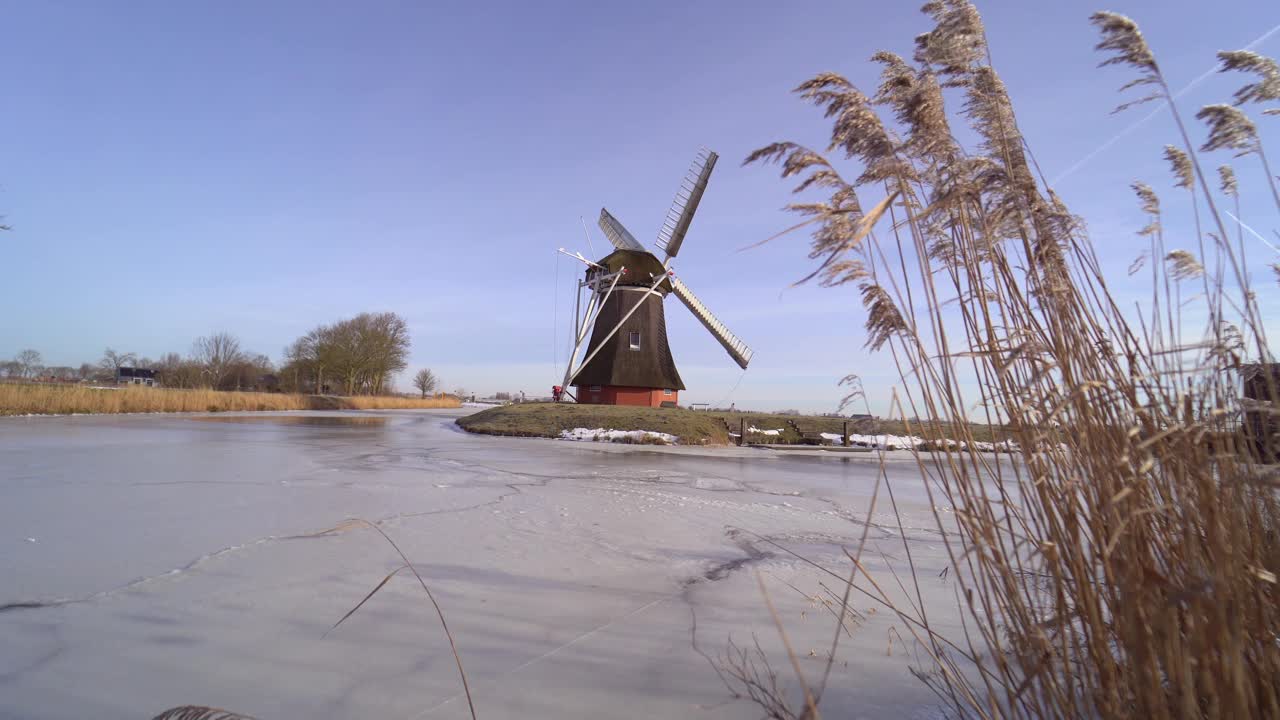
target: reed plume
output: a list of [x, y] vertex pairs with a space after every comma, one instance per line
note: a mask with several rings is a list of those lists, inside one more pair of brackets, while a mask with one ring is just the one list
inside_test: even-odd
[[[1246, 50], [1218, 52], [1218, 57], [1221, 62], [1220, 72], [1239, 71], [1256, 74], [1259, 78], [1257, 82], [1245, 84], [1234, 95], [1235, 104], [1240, 105], [1251, 102], [1258, 103], [1280, 101], [1280, 66], [1271, 58]], [[1280, 109], [1273, 108], [1263, 110], [1263, 114], [1280, 114]]]

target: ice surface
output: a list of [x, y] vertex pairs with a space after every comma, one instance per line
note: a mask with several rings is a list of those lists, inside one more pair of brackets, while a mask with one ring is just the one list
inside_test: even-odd
[[[743, 645], [758, 637], [793, 696], [798, 689], [755, 581], [760, 572], [809, 677], [820, 675], [834, 627], [829, 612], [809, 598], [832, 580], [777, 548], [772, 542], [845, 572], [842, 551], [869, 533], [865, 563], [887, 588], [896, 586], [888, 570], [909, 542], [933, 623], [959, 634], [952, 586], [939, 577], [945, 558], [914, 463], [905, 453], [887, 454], [903, 525], [880, 507], [867, 519], [867, 506], [882, 457], [878, 454], [830, 457], [744, 448], [664, 447], [489, 437], [462, 433], [452, 422], [463, 410], [357, 413], [389, 418], [385, 424], [273, 423], [265, 420], [204, 422], [181, 416], [0, 418], [0, 718], [143, 718], [180, 703], [221, 706], [261, 718], [468, 718], [449, 649], [430, 605], [411, 577], [399, 576], [338, 630], [324, 633], [401, 561], [379, 535], [348, 518], [368, 518], [395, 539], [433, 588], [456, 638], [481, 718], [758, 718], [756, 707], [730, 693], [706, 658], [722, 656], [730, 638]], [[911, 635], [898, 619], [858, 597], [853, 605], [867, 617], [841, 645], [824, 706], [828, 717], [923, 717], [936, 715], [938, 700], [909, 673], [923, 654], [896, 639]]]

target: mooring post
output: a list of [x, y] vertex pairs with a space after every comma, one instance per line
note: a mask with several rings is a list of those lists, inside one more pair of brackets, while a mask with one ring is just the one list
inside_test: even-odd
[[738, 445], [741, 446], [745, 443], [746, 427], [746, 421], [745, 417], [740, 418], [740, 431], [739, 436]]
[[849, 423], [847, 419], [843, 423], [842, 446], [848, 446], [849, 442]]

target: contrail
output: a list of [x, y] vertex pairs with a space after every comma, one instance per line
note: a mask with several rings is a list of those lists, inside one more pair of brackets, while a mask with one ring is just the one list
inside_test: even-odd
[[1280, 253], [1280, 248], [1270, 242], [1263, 236], [1247, 224], [1242, 221], [1229, 211], [1224, 211], [1228, 216], [1260, 241], [1269, 247], [1273, 252]]
[[[1125, 128], [1052, 179], [1050, 184], [1054, 186], [1084, 166], [1094, 158], [1108, 149], [1121, 139], [1149, 121], [1154, 117], [1165, 110], [1161, 105]], [[1173, 99], [1176, 100], [1200, 84], [1218, 71], [1218, 66], [1214, 65], [1174, 94]], [[1274, 35], [1280, 32], [1280, 25], [1276, 25], [1247, 45], [1242, 49], [1251, 50], [1267, 40]]]

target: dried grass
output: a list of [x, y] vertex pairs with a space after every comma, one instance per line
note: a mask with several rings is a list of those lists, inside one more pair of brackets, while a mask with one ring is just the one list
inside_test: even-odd
[[360, 409], [419, 409], [460, 407], [458, 400], [452, 397], [422, 399], [384, 396], [335, 397], [272, 393], [231, 392], [208, 390], [186, 390], [124, 386], [119, 388], [100, 388], [78, 385], [3, 383], [0, 387], [0, 415], [95, 414], [191, 412], [216, 412]]
[[[1167, 101], [1180, 130], [1179, 144], [1165, 150], [1176, 180], [1194, 206], [1200, 255], [1165, 249], [1159, 197], [1145, 182], [1133, 185], [1151, 222], [1139, 231], [1150, 263], [1151, 297], [1141, 314], [1117, 306], [1083, 226], [1030, 170], [1034, 165], [1005, 90], [989, 61], [980, 17], [968, 1], [938, 0], [924, 7], [937, 26], [917, 39], [915, 66], [879, 53], [885, 80], [874, 104], [838, 74], [825, 73], [796, 89], [836, 120], [831, 146], [862, 166], [842, 173], [827, 158], [795, 143], [776, 143], [747, 159], [782, 162], [788, 177], [821, 171], [830, 201], [800, 205], [814, 231], [813, 249], [861, 270], [849, 279], [869, 301], [868, 338], [890, 352], [902, 379], [895, 406], [903, 416], [923, 418], [909, 430], [928, 439], [979, 424], [1004, 424], [1020, 450], [1010, 466], [971, 450], [916, 457], [932, 507], [954, 506], [954, 514], [936, 512], [965, 622], [965, 637], [945, 638], [932, 629], [918, 596], [906, 606], [893, 602], [852, 552], [850, 588], [889, 608], [911, 633], [927, 665], [919, 674], [958, 716], [983, 718], [1210, 717], [1280, 717], [1280, 512], [1273, 469], [1262, 468], [1252, 454], [1247, 412], [1273, 412], [1280, 397], [1269, 379], [1263, 405], [1241, 399], [1241, 377], [1251, 363], [1273, 361], [1240, 251], [1232, 246], [1195, 149], [1152, 51], [1133, 20], [1111, 13], [1094, 14], [1107, 61], [1137, 73], [1123, 88], [1145, 87], [1144, 101]], [[731, 675], [771, 718], [818, 717], [811, 700], [784, 696], [763, 652], [731, 648]], [[1200, 111], [1211, 140], [1199, 153], [1224, 148], [1258, 155], [1274, 193], [1274, 184], [1251, 122], [1235, 107], [1219, 105]], [[966, 95], [961, 115], [981, 139], [970, 156], [962, 156], [933, 103], [921, 114], [916, 90], [939, 80]], [[897, 197], [887, 233], [853, 240], [863, 204], [859, 193]], [[1273, 62], [1230, 54], [1223, 63], [1269, 77]], [[1182, 308], [1201, 304], [1209, 320], [1203, 328], [1183, 328]], [[1241, 179], [1225, 168], [1221, 190], [1234, 200]], [[1204, 290], [1183, 302], [1184, 282]], [[841, 577], [833, 568], [814, 566], [829, 577]], [[898, 123], [890, 128], [873, 104]]]

